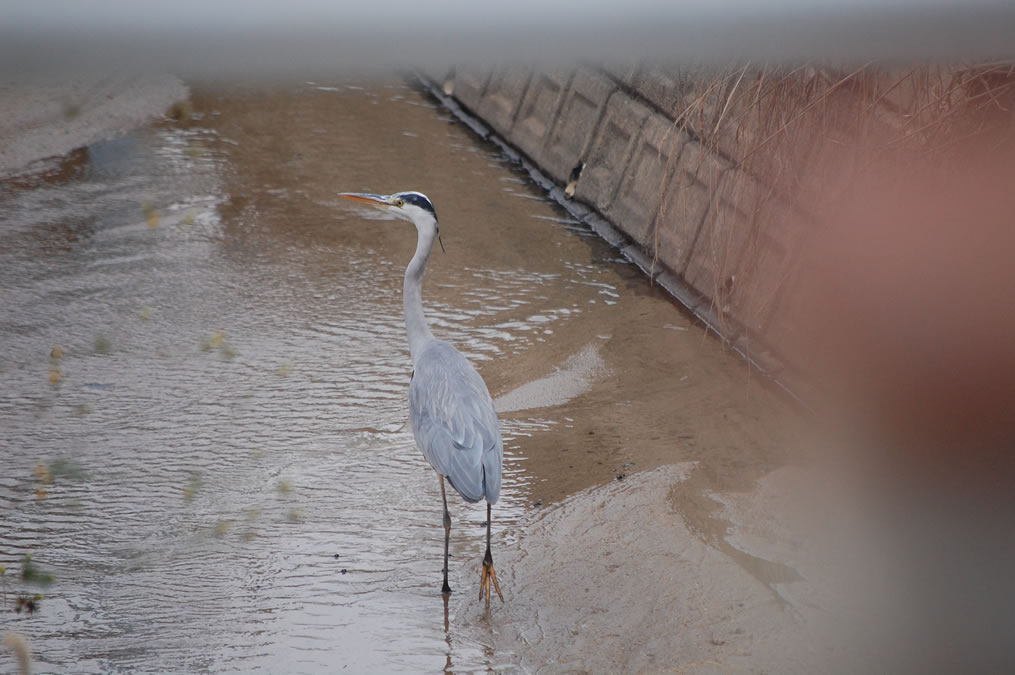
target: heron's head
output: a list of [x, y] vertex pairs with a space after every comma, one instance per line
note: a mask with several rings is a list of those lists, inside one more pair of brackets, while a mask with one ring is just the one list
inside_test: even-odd
[[349, 200], [367, 204], [388, 212], [398, 218], [416, 223], [420, 222], [437, 221], [436, 214], [433, 206], [429, 199], [421, 193], [412, 191], [384, 195], [365, 193], [338, 193], [339, 196]]
[[443, 251], [443, 244], [440, 240], [439, 227], [435, 210], [429, 198], [420, 192], [412, 191], [408, 191], [385, 195], [366, 193], [336, 193], [341, 197], [349, 200], [367, 204], [389, 213], [400, 219], [412, 222], [421, 233], [430, 229], [437, 237]]

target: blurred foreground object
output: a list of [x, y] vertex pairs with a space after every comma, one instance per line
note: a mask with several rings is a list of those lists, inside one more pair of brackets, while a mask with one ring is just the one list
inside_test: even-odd
[[858, 119], [852, 142], [820, 153], [810, 167], [825, 179], [810, 198], [815, 222], [801, 251], [780, 320], [790, 327], [780, 347], [815, 387], [812, 393], [839, 440], [860, 491], [857, 506], [873, 525], [895, 585], [892, 598], [868, 598], [874, 610], [891, 603], [901, 616], [879, 648], [890, 671], [1009, 671], [1015, 667], [1010, 631], [1015, 624], [1014, 538], [1010, 527], [1015, 513], [1015, 231], [1015, 124], [1015, 78], [1009, 65], [990, 65], [970, 70], [924, 70], [934, 81], [913, 80], [895, 118]]
[[31, 652], [27, 641], [25, 637], [19, 633], [13, 632], [8, 632], [4, 637], [4, 645], [13, 652], [17, 663], [20, 675], [30, 675], [31, 671]]
[[979, 59], [1015, 56], [1015, 6], [993, 0], [978, 0], [961, 3], [852, 0], [807, 2], [800, 0], [771, 3], [743, 0], [702, 3], [641, 0], [620, 4], [601, 1], [548, 4], [534, 0], [463, 7], [458, 3], [438, 0], [426, 4], [426, 11], [404, 0], [374, 3], [331, 3], [319, 0], [208, 3], [191, 0], [143, 5], [125, 0], [102, 0], [85, 4], [60, 0], [46, 3], [18, 3], [6, 8], [0, 31], [0, 77], [34, 79], [70, 71], [106, 72], [124, 67], [185, 74], [190, 78], [302, 78], [340, 74], [374, 74], [400, 67], [434, 67], [460, 62], [479, 67], [510, 63], [570, 64], [643, 58], [656, 61], [720, 65], [740, 61], [783, 63], [813, 60], [864, 63], [879, 59], [897, 61]]

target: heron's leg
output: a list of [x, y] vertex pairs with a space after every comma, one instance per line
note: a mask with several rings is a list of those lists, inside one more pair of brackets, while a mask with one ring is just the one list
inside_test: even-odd
[[444, 476], [439, 475], [443, 502], [443, 521], [445, 532], [444, 552], [443, 581], [442, 593], [446, 595], [451, 593], [451, 589], [448, 583], [449, 542], [451, 526], [451, 519], [447, 505]]
[[480, 591], [479, 599], [483, 599], [484, 591], [486, 598], [486, 606], [489, 607], [491, 596], [491, 582], [493, 588], [503, 603], [504, 599], [494, 569], [490, 545], [491, 537], [491, 523], [492, 519], [491, 510], [491, 505], [487, 502], [487, 519], [486, 550], [483, 562]]

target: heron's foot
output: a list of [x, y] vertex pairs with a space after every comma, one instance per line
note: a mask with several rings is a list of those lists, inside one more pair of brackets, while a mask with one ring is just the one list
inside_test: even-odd
[[491, 555], [488, 549], [483, 561], [479, 598], [483, 599], [485, 593], [485, 601], [486, 607], [490, 606], [492, 590], [496, 590], [496, 592], [503, 603], [504, 599], [498, 582]]

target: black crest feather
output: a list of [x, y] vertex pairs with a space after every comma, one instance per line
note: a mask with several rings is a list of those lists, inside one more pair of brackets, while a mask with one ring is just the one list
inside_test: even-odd
[[436, 218], [436, 212], [430, 200], [424, 195], [418, 192], [411, 191], [409, 192], [405, 192], [397, 193], [397, 197], [403, 199], [406, 203], [411, 204], [428, 211]]

